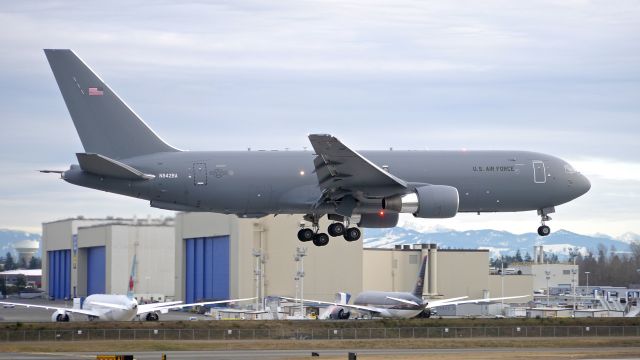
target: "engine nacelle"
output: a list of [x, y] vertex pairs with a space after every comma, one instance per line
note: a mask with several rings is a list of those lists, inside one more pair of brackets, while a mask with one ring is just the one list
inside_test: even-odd
[[403, 195], [398, 195], [385, 198], [382, 203], [384, 209], [400, 213], [412, 213], [415, 217], [426, 218], [448, 218], [453, 217], [457, 214], [459, 205], [459, 195], [457, 189], [454, 187], [442, 185], [429, 185], [416, 188], [414, 193]]
[[350, 317], [350, 311], [345, 309], [345, 308], [340, 307], [336, 307], [329, 315], [329, 319], [338, 320], [348, 320]]
[[147, 321], [158, 321], [159, 319], [159, 315], [155, 312], [151, 312], [146, 314], [145, 319]]
[[381, 214], [362, 214], [360, 220], [357, 225], [363, 228], [389, 228], [394, 227], [398, 224], [399, 213], [383, 213]]
[[52, 314], [51, 318], [53, 322], [69, 322], [71, 319], [70, 314], [64, 311], [58, 310], [57, 310]]

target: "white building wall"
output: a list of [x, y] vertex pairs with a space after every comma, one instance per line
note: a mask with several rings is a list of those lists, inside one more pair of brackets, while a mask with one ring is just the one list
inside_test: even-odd
[[579, 266], [570, 264], [542, 264], [527, 263], [523, 264], [518, 264], [510, 265], [510, 267], [520, 271], [524, 274], [533, 275], [533, 285], [535, 290], [547, 289], [547, 276], [546, 272], [549, 271], [549, 276], [548, 287], [558, 287], [560, 286], [571, 287], [574, 276], [572, 271], [575, 271], [575, 285], [579, 284]]

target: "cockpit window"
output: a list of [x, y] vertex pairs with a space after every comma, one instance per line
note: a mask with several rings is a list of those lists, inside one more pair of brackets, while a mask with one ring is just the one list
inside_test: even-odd
[[564, 167], [566, 173], [570, 174], [578, 172], [570, 165], [568, 164], [565, 164]]

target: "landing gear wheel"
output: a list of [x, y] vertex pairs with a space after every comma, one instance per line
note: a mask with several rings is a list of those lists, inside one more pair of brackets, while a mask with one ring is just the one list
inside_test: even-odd
[[550, 230], [549, 226], [543, 225], [537, 229], [538, 235], [542, 236], [546, 236], [550, 234]]
[[308, 228], [304, 228], [300, 230], [299, 230], [297, 235], [299, 240], [302, 242], [306, 242], [314, 239], [314, 231]]
[[327, 234], [323, 233], [318, 233], [313, 236], [313, 244], [317, 246], [326, 246], [329, 242], [329, 237]]
[[328, 232], [330, 236], [334, 237], [341, 236], [344, 234], [345, 230], [345, 226], [341, 223], [333, 223], [328, 226]]
[[361, 236], [361, 232], [358, 228], [354, 227], [350, 227], [352, 228], [348, 228], [344, 234], [344, 236], [345, 240], [350, 242], [358, 240]]

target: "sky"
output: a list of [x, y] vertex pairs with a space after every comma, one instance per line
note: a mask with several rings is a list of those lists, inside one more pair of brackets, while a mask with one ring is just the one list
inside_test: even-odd
[[[307, 133], [332, 133], [354, 149], [514, 149], [549, 153], [569, 161], [593, 182], [590, 193], [557, 209], [549, 226], [586, 234], [603, 233], [616, 236], [629, 232], [640, 233], [640, 1], [378, 1], [120, 1], [98, 2], [25, 0], [0, 3], [0, 162], [0, 227], [40, 232], [42, 222], [77, 216], [172, 216], [172, 212], [149, 208], [147, 202], [73, 186], [37, 169], [65, 169], [76, 160], [74, 154], [83, 150], [42, 50], [46, 48], [73, 48], [162, 138], [178, 148], [193, 150], [299, 149], [309, 147]], [[521, 233], [535, 231], [539, 221], [534, 211], [508, 214], [461, 215], [447, 220], [402, 218], [403, 224], [421, 228], [496, 229]]]

